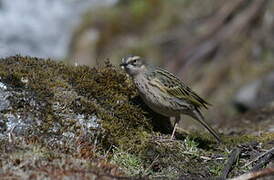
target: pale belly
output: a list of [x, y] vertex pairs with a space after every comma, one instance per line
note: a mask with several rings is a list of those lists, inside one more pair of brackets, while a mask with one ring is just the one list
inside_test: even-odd
[[157, 87], [151, 86], [143, 81], [142, 83], [136, 82], [135, 81], [136, 87], [137, 87], [141, 97], [146, 104], [154, 111], [160, 114], [168, 117], [179, 116], [182, 112], [184, 115], [187, 110], [186, 108], [179, 107], [173, 99], [175, 99], [171, 97], [167, 97], [162, 91], [160, 91]]

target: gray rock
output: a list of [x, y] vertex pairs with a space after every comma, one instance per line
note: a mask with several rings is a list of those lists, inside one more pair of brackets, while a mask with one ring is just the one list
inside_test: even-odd
[[0, 111], [2, 111], [9, 108], [10, 104], [9, 100], [8, 99], [8, 98], [11, 94], [9, 92], [5, 91], [6, 86], [2, 85], [4, 84], [0, 82]]
[[[0, 139], [8, 138], [11, 133], [16, 136], [21, 136], [38, 135], [41, 133], [45, 133], [60, 134], [59, 138], [64, 137], [70, 138], [75, 137], [75, 132], [74, 128], [68, 129], [66, 131], [62, 131], [62, 125], [57, 121], [52, 123], [49, 127], [46, 132], [41, 132], [40, 126], [41, 127], [47, 124], [43, 117], [45, 115], [41, 110], [46, 105], [36, 99], [38, 98], [34, 95], [35, 94], [24, 89], [19, 90], [15, 88], [7, 86], [4, 82], [3, 83], [0, 78]], [[98, 122], [100, 120], [95, 114], [93, 115], [79, 114], [71, 110], [64, 109], [64, 107], [69, 106], [60, 100], [65, 97], [60, 95], [64, 94], [68, 97], [72, 93], [75, 97], [79, 96], [74, 92], [68, 92], [60, 90], [60, 92], [56, 94], [56, 99], [59, 99], [54, 103], [52, 105], [52, 110], [54, 111], [54, 115], [60, 118], [60, 121], [63, 121], [63, 125], [67, 122], [73, 123], [73, 127], [80, 127], [85, 135], [88, 134], [96, 135], [97, 131], [100, 126]]]
[[265, 106], [270, 104], [274, 102], [274, 72], [271, 72], [271, 73], [259, 79], [255, 80], [252, 82], [242, 87], [236, 94], [234, 99], [234, 103], [237, 109], [242, 112], [247, 111], [247, 110]]

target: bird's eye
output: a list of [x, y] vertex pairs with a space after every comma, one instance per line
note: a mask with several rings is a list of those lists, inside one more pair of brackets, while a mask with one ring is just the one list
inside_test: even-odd
[[134, 65], [137, 61], [138, 60], [133, 60], [132, 62]]

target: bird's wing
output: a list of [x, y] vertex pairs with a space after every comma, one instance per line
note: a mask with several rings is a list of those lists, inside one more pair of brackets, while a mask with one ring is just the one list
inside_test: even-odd
[[148, 76], [149, 76], [151, 85], [158, 87], [163, 92], [167, 93], [177, 99], [186, 101], [187, 102], [192, 104], [196, 107], [198, 108], [203, 107], [207, 108], [207, 105], [211, 105], [208, 103], [200, 97], [193, 91], [182, 82], [175, 76], [167, 71], [162, 69], [155, 69], [155, 70], [151, 72]]

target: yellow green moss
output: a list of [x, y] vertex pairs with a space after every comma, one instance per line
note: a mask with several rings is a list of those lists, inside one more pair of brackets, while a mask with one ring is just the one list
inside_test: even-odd
[[[39, 127], [42, 132], [46, 132], [53, 127], [54, 122], [59, 122], [62, 126], [62, 131], [74, 129], [79, 129], [79, 127], [73, 127], [76, 121], [63, 120], [53, 108], [53, 104], [57, 102], [67, 106], [65, 108], [71, 109], [76, 113], [88, 115], [95, 115], [101, 120], [102, 132], [102, 143], [107, 146], [115, 145], [122, 148], [127, 149], [131, 148], [132, 151], [136, 152], [145, 147], [152, 131], [152, 126], [149, 119], [146, 118], [142, 109], [130, 102], [130, 99], [137, 94], [132, 85], [128, 83], [127, 78], [124, 73], [111, 65], [107, 64], [99, 69], [91, 68], [84, 66], [76, 67], [54, 62], [50, 60], [45, 61], [41, 59], [28, 57], [15, 56], [0, 60], [0, 74], [1, 80], [9, 86], [11, 86], [21, 91], [25, 91], [29, 92], [29, 98], [34, 98], [43, 105], [39, 107], [39, 114], [44, 123]], [[30, 105], [26, 103], [20, 109], [26, 113], [28, 108], [33, 109]], [[57, 97], [63, 91], [72, 93], [62, 94], [62, 99]], [[18, 102], [14, 102], [14, 107]]]

